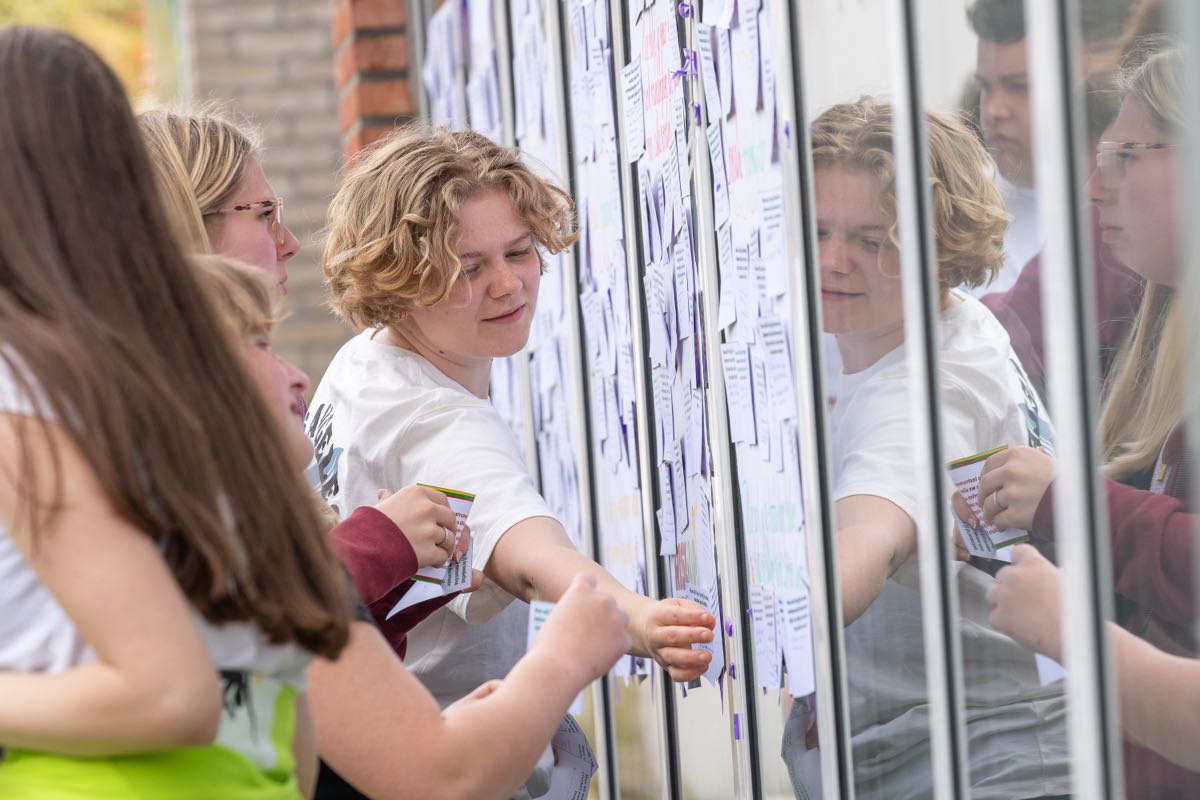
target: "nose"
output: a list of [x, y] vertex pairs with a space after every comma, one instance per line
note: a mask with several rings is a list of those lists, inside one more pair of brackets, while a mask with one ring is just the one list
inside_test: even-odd
[[280, 263], [285, 262], [297, 254], [301, 246], [299, 240], [288, 227], [284, 224], [283, 229], [284, 234], [282, 243], [277, 245], [277, 258]]
[[819, 268], [822, 273], [831, 272], [845, 273], [849, 271], [849, 266], [845, 250], [845, 244], [842, 238], [837, 236], [830, 236], [823, 241], [819, 242], [818, 252], [819, 258]]
[[522, 279], [513, 266], [501, 258], [493, 271], [494, 278], [489, 284], [489, 293], [492, 298], [497, 299], [514, 293], [520, 290], [523, 285]]
[[982, 92], [980, 99], [981, 118], [991, 120], [999, 120], [1006, 119], [1011, 116], [1011, 107], [1007, 100], [1003, 97], [1001, 92], [993, 89]]
[[1100, 206], [1107, 202], [1111, 196], [1100, 167], [1094, 167], [1086, 182], [1086, 189], [1090, 201], [1093, 205]]
[[281, 362], [287, 371], [290, 388], [296, 392], [301, 393], [306, 393], [311, 384], [309, 376], [303, 370], [296, 366], [286, 359], [280, 358]]

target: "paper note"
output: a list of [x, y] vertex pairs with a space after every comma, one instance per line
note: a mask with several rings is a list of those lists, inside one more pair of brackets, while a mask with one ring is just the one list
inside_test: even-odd
[[[472, 579], [473, 541], [468, 546], [467, 552], [456, 562], [449, 561], [441, 567], [423, 567], [414, 575], [412, 587], [387, 614], [388, 620], [403, 609], [432, 598], [469, 588]], [[475, 498], [475, 494], [418, 483], [445, 495], [456, 518], [455, 542], [461, 538], [466, 521]]]
[[787, 666], [789, 690], [793, 697], [800, 698], [815, 692], [815, 679], [809, 599], [807, 590], [802, 588], [798, 591], [782, 594], [777, 598], [782, 608], [784, 660]]
[[765, 352], [766, 374], [773, 419], [781, 420], [792, 419], [796, 416], [797, 404], [788, 347], [787, 334], [781, 319], [776, 316], [763, 316], [758, 321], [759, 334]]
[[[527, 634], [526, 652], [530, 651], [538, 634], [556, 607], [555, 603], [538, 600], [534, 600], [529, 603], [529, 620]], [[569, 709], [571, 714], [580, 714], [582, 709], [582, 693], [577, 695]]]
[[713, 47], [713, 30], [711, 26], [699, 24], [696, 30], [701, 74], [704, 90], [705, 102], [710, 120], [720, 116], [722, 105], [721, 96], [717, 77], [716, 64]]
[[719, 121], [714, 121], [707, 127], [707, 137], [712, 168], [712, 179], [714, 224], [719, 227], [728, 222], [730, 214], [730, 204], [723, 145], [721, 129]]
[[563, 721], [551, 741], [555, 764], [551, 773], [549, 790], [541, 796], [542, 800], [587, 800], [591, 778], [597, 768], [597, 763], [583, 730], [569, 714]]
[[636, 162], [645, 151], [645, 133], [641, 68], [640, 60], [633, 60], [621, 70], [627, 149], [627, 160], [631, 163]]
[[741, 343], [722, 343], [720, 347], [725, 380], [726, 402], [728, 410], [731, 442], [755, 443], [756, 429], [754, 418], [752, 377], [749, 347]]
[[733, 62], [731, 45], [730, 30], [721, 27], [717, 31], [718, 82], [722, 100], [721, 112], [717, 114], [710, 113], [710, 119], [716, 120], [722, 117], [728, 117], [734, 112], [734, 87]]
[[983, 524], [982, 502], [978, 495], [979, 480], [985, 463], [988, 458], [1007, 449], [1006, 445], [985, 452], [969, 456], [950, 462], [948, 466], [950, 476], [960, 494], [980, 521], [979, 525], [972, 525], [954, 516], [965, 545], [972, 555], [989, 558], [996, 558], [998, 549], [1029, 539], [1029, 532], [1016, 529], [999, 530], [993, 524]]

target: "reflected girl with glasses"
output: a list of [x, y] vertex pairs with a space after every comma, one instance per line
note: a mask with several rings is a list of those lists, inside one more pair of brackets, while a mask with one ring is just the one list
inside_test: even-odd
[[[1177, 764], [1200, 767], [1194, 736], [1183, 738], [1180, 714], [1194, 716], [1200, 700], [1188, 704], [1183, 696], [1159, 697], [1154, 691], [1158, 667], [1167, 675], [1180, 668], [1165, 653], [1195, 655], [1196, 597], [1192, 570], [1197, 522], [1190, 495], [1191, 466], [1185, 439], [1186, 358], [1195, 343], [1187, 338], [1185, 315], [1195, 311], [1175, 297], [1196, 255], [1181, 250], [1184, 235], [1182, 165], [1177, 143], [1194, 125], [1183, 109], [1185, 78], [1180, 53], [1167, 51], [1152, 56], [1124, 79], [1124, 98], [1117, 117], [1105, 132], [1089, 187], [1105, 237], [1125, 264], [1145, 278], [1147, 287], [1133, 330], [1105, 389], [1100, 424], [1116, 598], [1116, 624], [1111, 634], [1121, 688], [1123, 722], [1132, 739], [1154, 746]], [[1055, 655], [1061, 651], [1057, 574], [1038, 550], [1054, 558], [1053, 460], [1038, 450], [1018, 449], [1007, 459], [989, 463], [979, 491], [988, 493], [983, 515], [1000, 525], [1030, 529], [1033, 547], [1021, 547], [1015, 565], [998, 573], [993, 620], [1025, 644]], [[1143, 748], [1126, 743], [1124, 772], [1129, 797], [1190, 797], [1200, 795], [1200, 774], [1185, 771]], [[1169, 683], [1181, 691], [1199, 684], [1195, 677], [1189, 683]], [[1158, 653], [1126, 632], [1132, 632], [1164, 652]]]
[[[859, 798], [923, 798], [931, 796], [931, 764], [921, 607], [916, 566], [918, 502], [916, 488], [898, 239], [891, 107], [886, 102], [867, 98], [828, 109], [811, 126], [823, 327], [834, 335], [845, 366], [830, 419], [839, 578], [842, 594], [856, 791]], [[982, 304], [954, 286], [981, 284], [1002, 265], [1006, 213], [991, 178], [992, 162], [976, 137], [960, 122], [933, 112], [926, 114], [940, 302], [938, 356], [945, 459], [1050, 437], [1050, 429], [1001, 325]], [[983, 617], [984, 595], [992, 577], [964, 564], [958, 571], [966, 703], [965, 734], [969, 752], [972, 797], [1005, 800], [1064, 795], [1070, 790], [1061, 684], [1041, 686], [1033, 654], [989, 627]]]

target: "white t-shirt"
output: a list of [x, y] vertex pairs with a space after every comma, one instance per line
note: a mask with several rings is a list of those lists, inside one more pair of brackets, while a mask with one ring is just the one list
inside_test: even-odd
[[977, 298], [995, 292], [1007, 291], [1016, 281], [1025, 265], [1043, 248], [1037, 204], [1037, 194], [1035, 189], [1017, 185], [998, 175], [995, 182], [1003, 198], [1010, 220], [1004, 239], [1005, 262], [1001, 270], [990, 283], [966, 291]]
[[[197, 614], [193, 615], [216, 668], [223, 674], [225, 711], [215, 744], [238, 752], [264, 769], [273, 769], [280, 760], [282, 742], [274, 741], [278, 700], [285, 686], [292, 691], [303, 691], [311, 654], [295, 645], [270, 645], [256, 626], [244, 622], [215, 626]], [[42, 583], [0, 523], [0, 672], [58, 674], [94, 660], [95, 655], [60, 605]], [[0, 413], [28, 416], [49, 416], [46, 405], [22, 391], [7, 363], [0, 358]]]
[[[314, 443], [322, 494], [343, 516], [359, 506], [376, 504], [378, 489], [395, 490], [418, 482], [473, 493], [476, 497], [468, 519], [474, 542], [474, 568], [483, 569], [500, 538], [515, 524], [531, 517], [555, 517], [533, 484], [514, 434], [488, 400], [479, 398], [415, 353], [372, 338], [375, 331], [366, 330], [347, 342], [333, 359], [313, 398], [305, 425]], [[406, 663], [443, 706], [454, 701], [489, 679], [503, 677], [524, 653], [528, 607], [489, 579], [478, 591], [460, 596], [415, 627], [409, 635]]]
[[[988, 626], [986, 590], [994, 578], [973, 567], [957, 565], [972, 798], [1027, 798], [1070, 793], [1063, 683], [1041, 687], [1033, 654]], [[844, 632], [858, 797], [925, 798], [930, 793], [927, 697], [919, 594], [903, 585], [915, 580], [915, 558], [901, 568], [909, 577], [888, 581], [882, 595]], [[1054, 435], [1035, 391], [1030, 387], [1002, 326], [980, 302], [956, 291], [962, 302], [941, 313], [939, 372], [945, 462], [1003, 445], [1049, 445]], [[843, 376], [831, 418], [835, 500], [862, 494], [886, 498], [916, 519], [917, 511], [905, 348], [901, 346], [861, 372]]]

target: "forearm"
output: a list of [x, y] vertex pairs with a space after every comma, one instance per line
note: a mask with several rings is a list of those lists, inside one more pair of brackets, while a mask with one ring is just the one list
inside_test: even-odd
[[468, 698], [444, 710], [394, 656], [377, 631], [365, 624], [354, 623], [350, 645], [337, 662], [318, 660], [309, 669], [309, 696], [321, 755], [337, 772], [367, 795], [381, 800], [422, 796], [445, 798], [505, 798], [528, 777], [573, 698], [584, 687], [584, 678], [542, 656], [525, 656], [493, 694], [479, 699]]
[[[507, 798], [529, 777], [572, 702], [588, 683], [572, 662], [535, 651], [523, 658], [491, 694], [477, 701], [452, 705], [442, 713], [445, 735], [453, 745], [442, 753], [439, 773], [454, 786], [454, 791], [439, 796], [469, 798], [486, 797]], [[464, 770], [464, 753], [478, 754], [479, 762]]]
[[73, 756], [96, 757], [121, 755], [151, 750], [208, 744], [215, 737], [220, 716], [219, 687], [214, 670], [211, 684], [199, 690], [167, 682], [155, 688], [141, 676], [124, 674], [100, 662], [94, 662], [54, 675], [0, 673], [0, 742], [6, 746], [48, 751]]
[[652, 656], [641, 632], [644, 627], [641, 623], [654, 604], [654, 600], [629, 590], [607, 571], [604, 567], [567, 545], [533, 561], [527, 569], [528, 578], [522, 598], [527, 602], [534, 600], [557, 602], [577, 574], [594, 576], [598, 590], [613, 597], [619, 607], [629, 618], [629, 632], [634, 642], [630, 652], [640, 656]]
[[650, 599], [629, 590], [600, 565], [576, 550], [557, 521], [550, 518], [538, 517], [524, 520], [511, 528], [498, 542], [484, 570], [485, 574], [514, 596], [528, 602], [535, 600], [557, 602], [577, 574], [590, 575], [595, 578], [598, 591], [611, 595], [629, 619], [628, 630], [634, 643], [629, 652], [641, 656], [651, 656], [645, 633], [645, 620], [655, 603]]
[[1194, 745], [1200, 737], [1200, 661], [1174, 656], [1157, 649], [1147, 642], [1110, 623], [1110, 640], [1117, 673], [1123, 727], [1130, 737], [1153, 749], [1168, 759], [1188, 769], [1200, 770], [1200, 753]]
[[895, 568], [893, 551], [874, 539], [869, 531], [859, 526], [839, 530], [836, 548], [838, 567], [838, 577], [844, 625], [849, 625], [861, 616], [882, 592], [889, 577]]

